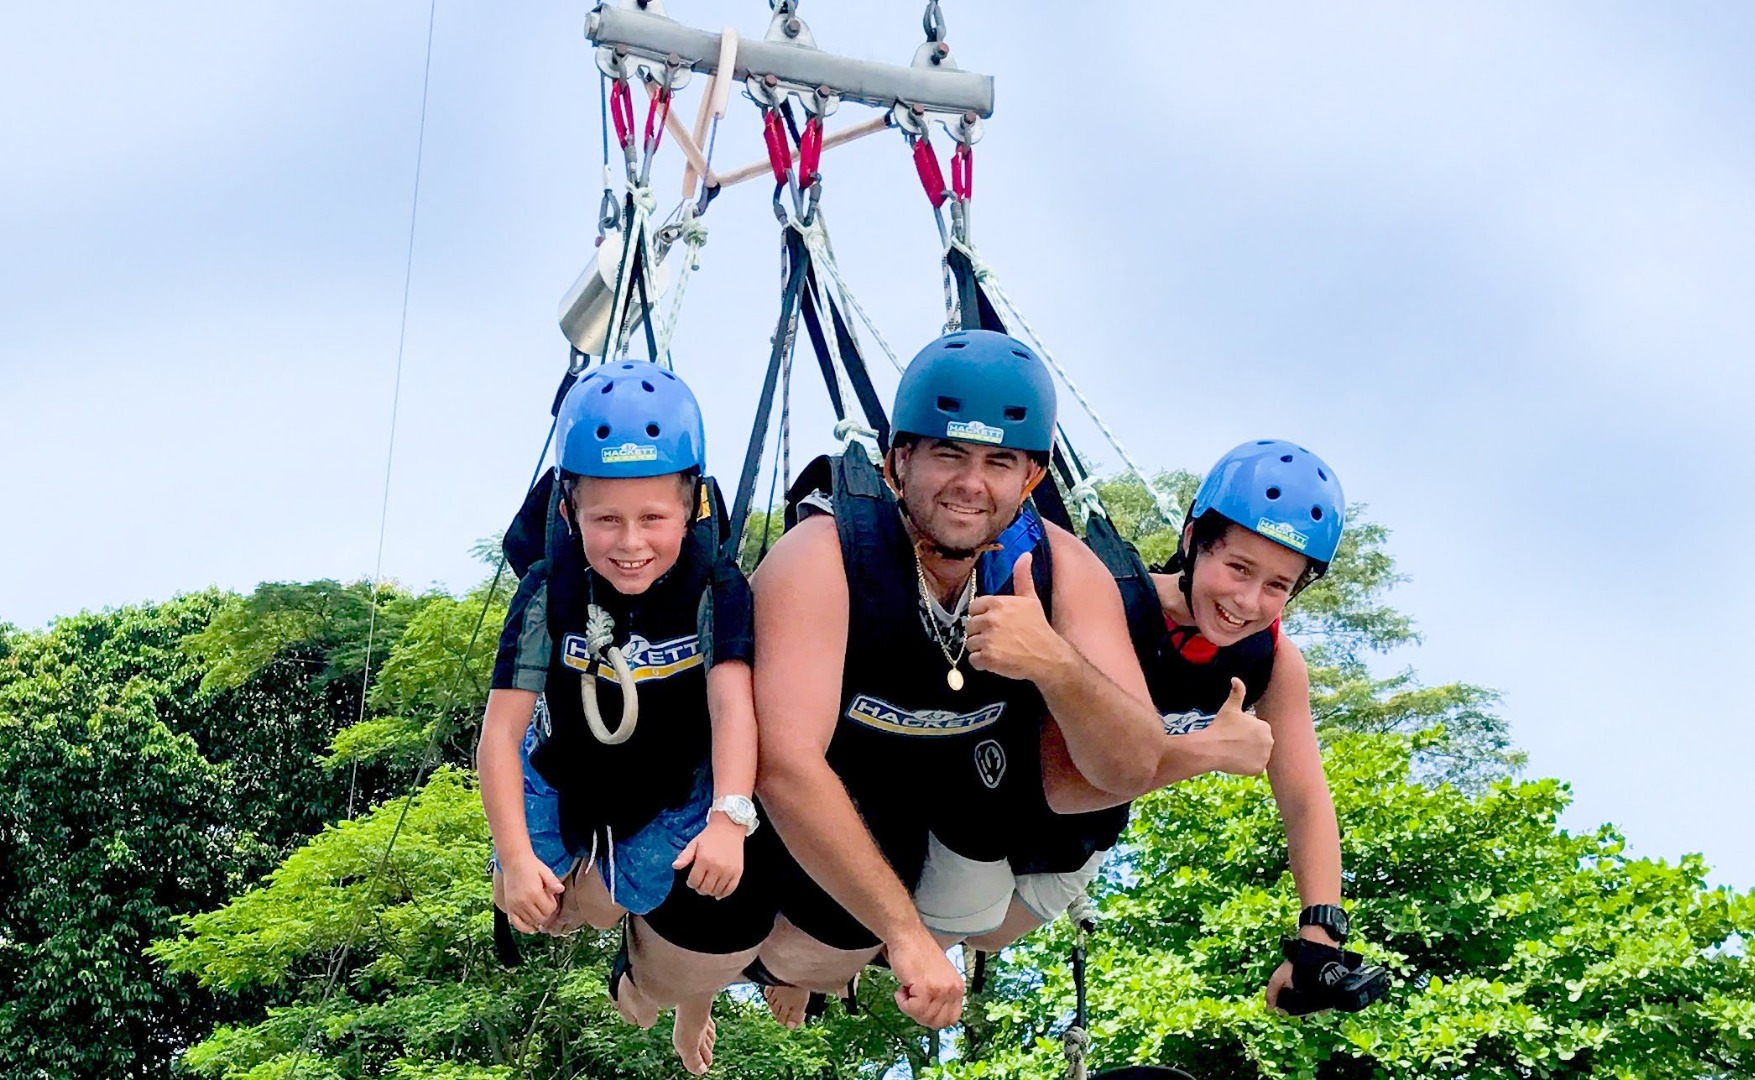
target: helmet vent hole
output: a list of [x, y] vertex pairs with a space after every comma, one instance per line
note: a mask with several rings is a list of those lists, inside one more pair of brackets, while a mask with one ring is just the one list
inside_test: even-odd
[[641, 385], [644, 390], [649, 393], [655, 392], [655, 389], [649, 381], [642, 380]]
[[1289, 454], [1285, 454], [1287, 455], [1282, 455], [1280, 459], [1282, 462], [1289, 463], [1293, 461], [1293, 456]]
[[937, 407], [941, 412], [950, 413], [957, 413], [961, 411], [961, 404], [960, 399], [947, 396], [939, 396], [937, 400]]
[[1004, 416], [1007, 421], [1020, 422], [1025, 419], [1028, 411], [1026, 406], [1009, 406], [1004, 409]]
[[656, 423], [649, 423], [645, 429], [648, 436], [655, 438], [659, 436], [660, 432], [660, 426]]
[[601, 388], [600, 393], [605, 394], [609, 394], [614, 390], [614, 383], [607, 383]]
[[967, 346], [967, 342], [957, 341], [945, 343], [945, 347], [947, 350], [954, 349], [962, 349]]
[[675, 381], [676, 377], [671, 371], [661, 371], [660, 373], [666, 378]]
[[1323, 517], [1323, 509], [1319, 506], [1313, 506], [1311, 509], [1311, 515], [1313, 520], [1320, 521]]
[[1278, 500], [1281, 496], [1281, 489], [1276, 486], [1267, 488], [1266, 495], [1269, 500]]
[[1011, 354], [1016, 357], [1025, 360], [1029, 360], [1033, 358], [1030, 354], [1018, 349], [1013, 349]]
[[1272, 440], [1265, 440], [1257, 440], [1256, 445], [1260, 446], [1271, 445]]
[[1317, 472], [1320, 479], [1326, 482], [1329, 479], [1324, 469], [1318, 468]]
[[608, 425], [599, 425], [596, 430], [596, 437], [601, 440], [607, 439], [610, 433], [610, 429]]

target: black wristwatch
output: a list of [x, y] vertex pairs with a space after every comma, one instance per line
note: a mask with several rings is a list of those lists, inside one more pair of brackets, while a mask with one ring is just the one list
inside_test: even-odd
[[1344, 943], [1349, 935], [1350, 924], [1347, 913], [1344, 908], [1338, 905], [1319, 904], [1306, 907], [1301, 911], [1298, 921], [1298, 927], [1316, 926], [1327, 932], [1337, 945]]

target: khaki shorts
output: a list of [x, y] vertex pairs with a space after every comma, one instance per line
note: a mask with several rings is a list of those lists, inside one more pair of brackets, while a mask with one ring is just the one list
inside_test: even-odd
[[1106, 852], [1097, 852], [1080, 868], [1070, 872], [1015, 875], [1006, 860], [987, 862], [967, 858], [946, 847], [934, 836], [929, 835], [925, 866], [914, 895], [917, 909], [925, 925], [935, 933], [972, 938], [994, 931], [1002, 924], [1014, 898], [1045, 924], [1060, 916], [1097, 875]]

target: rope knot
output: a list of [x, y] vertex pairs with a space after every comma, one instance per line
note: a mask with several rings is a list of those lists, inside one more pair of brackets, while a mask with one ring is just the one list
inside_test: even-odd
[[601, 658], [604, 650], [614, 643], [615, 626], [613, 616], [600, 606], [593, 604], [588, 608], [586, 633], [588, 649], [592, 654]]
[[1093, 514], [1100, 516], [1107, 514], [1097, 490], [1097, 478], [1090, 476], [1081, 478], [1068, 492], [1067, 499], [1077, 504], [1081, 519], [1081, 524], [1087, 523]]
[[1086, 1062], [1091, 1041], [1089, 1035], [1084, 1029], [1074, 1026], [1068, 1028], [1063, 1036], [1063, 1055], [1069, 1065], [1066, 1074], [1067, 1080], [1086, 1080], [1087, 1074]]
[[853, 417], [838, 421], [834, 428], [834, 436], [846, 446], [852, 444], [860, 437], [875, 439], [877, 435], [876, 431]]

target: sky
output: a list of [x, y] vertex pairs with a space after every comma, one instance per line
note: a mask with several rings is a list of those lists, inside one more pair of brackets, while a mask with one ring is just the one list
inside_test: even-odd
[[[1147, 466], [1203, 468], [1235, 443], [1289, 437], [1319, 452], [1381, 524], [1407, 580], [1392, 600], [1416, 619], [1424, 644], [1383, 657], [1383, 668], [1496, 687], [1532, 774], [1571, 782], [1570, 828], [1614, 821], [1641, 856], [1704, 852], [1717, 883], [1755, 888], [1747, 764], [1755, 758], [1755, 693], [1743, 675], [1754, 579], [1741, 564], [1755, 521], [1747, 468], [1755, 390], [1755, 68], [1755, 8], [1736, 3], [1328, 4], [942, 1], [956, 61], [996, 77], [996, 111], [976, 152], [975, 244], [1133, 456]], [[11, 5], [0, 22], [0, 622], [40, 628], [58, 615], [270, 580], [368, 577], [382, 573], [412, 587], [468, 588], [485, 574], [469, 548], [510, 520], [537, 459], [566, 353], [554, 307], [591, 257], [601, 180], [599, 93], [580, 4], [437, 5], [401, 376], [397, 364], [427, 40], [426, 3]], [[676, 363], [705, 402], [711, 466], [734, 476], [753, 411], [779, 291], [778, 232], [759, 183], [721, 196], [675, 338]], [[905, 358], [943, 321], [937, 235], [900, 136], [886, 134], [826, 154], [824, 209], [848, 283]], [[905, 64], [920, 40], [918, 3], [805, 4], [800, 12], [826, 49]], [[668, 13], [696, 26], [763, 32], [765, 4], [672, 0]], [[759, 119], [737, 101], [715, 144], [721, 168], [760, 159]], [[800, 379], [793, 462], [831, 444], [820, 390]], [[1068, 415], [1075, 445], [1109, 468], [1119, 462], [1082, 417]], [[654, 171], [664, 210], [681, 190], [672, 147]], [[830, 129], [870, 114], [849, 104]], [[692, 117], [702, 79], [680, 97]]]

